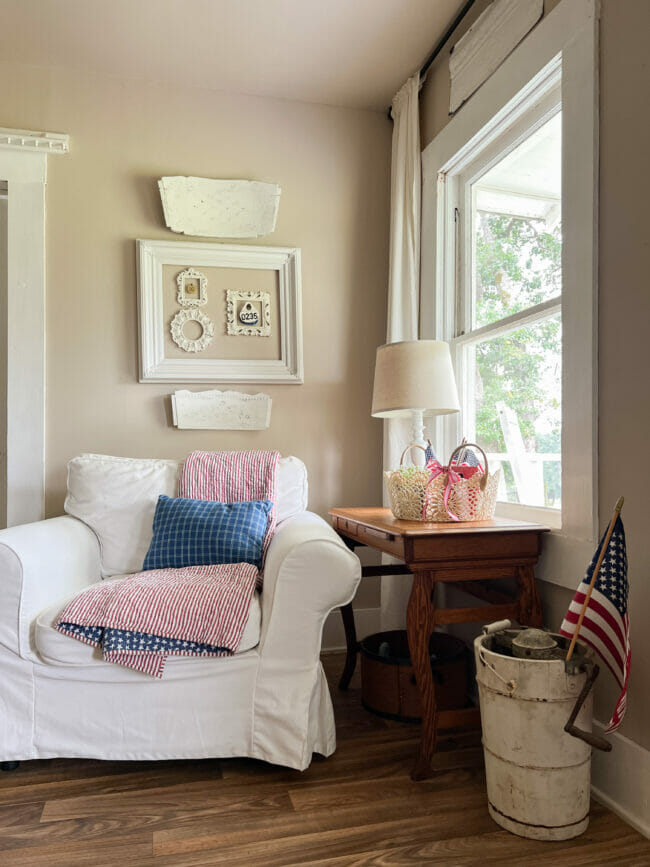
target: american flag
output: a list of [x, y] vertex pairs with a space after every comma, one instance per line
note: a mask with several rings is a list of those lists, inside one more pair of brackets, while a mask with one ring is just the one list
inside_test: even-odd
[[[631, 652], [629, 635], [627, 560], [624, 527], [619, 514], [616, 520], [587, 608], [579, 634], [580, 639], [597, 651], [612, 672], [621, 688], [621, 692], [610, 721], [606, 729], [607, 733], [615, 731], [622, 722], [626, 709], [627, 691], [631, 662]], [[560, 630], [562, 635], [572, 638], [605, 538], [604, 534], [581, 583], [570, 605]]]

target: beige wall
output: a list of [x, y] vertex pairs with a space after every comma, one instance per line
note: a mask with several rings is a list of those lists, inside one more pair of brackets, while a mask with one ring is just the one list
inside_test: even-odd
[[[650, 534], [647, 527], [648, 437], [650, 430], [650, 406], [648, 380], [649, 291], [650, 255], [647, 208], [650, 192], [646, 164], [650, 146], [650, 115], [646, 109], [650, 80], [647, 58], [647, 35], [650, 31], [650, 4], [645, 0], [601, 0], [600, 106], [599, 337], [599, 494], [601, 527], [605, 526], [618, 495], [625, 495], [624, 519], [632, 588], [630, 601], [633, 659], [627, 715], [621, 732], [646, 748], [650, 748], [650, 630], [646, 629], [650, 613]], [[448, 121], [449, 87], [448, 52], [438, 58], [421, 95], [423, 148]], [[557, 630], [573, 592], [547, 583], [542, 588], [547, 625]], [[596, 715], [605, 721], [618, 694], [608, 673], [602, 677], [597, 696]], [[474, 17], [487, 3], [480, 0], [472, 10]], [[558, 4], [547, 0], [546, 11]]]
[[[384, 340], [385, 321], [391, 125], [384, 114], [154, 84], [66, 71], [0, 64], [0, 124], [6, 127], [67, 132], [71, 138], [71, 153], [49, 159], [47, 198], [47, 406], [46, 507], [48, 516], [62, 512], [66, 461], [83, 450], [117, 455], [183, 458], [191, 449], [273, 448], [303, 458], [310, 474], [310, 508], [323, 514], [333, 505], [375, 504], [381, 496], [381, 422], [369, 417], [375, 349]], [[305, 385], [268, 386], [274, 404], [270, 430], [261, 432], [178, 431], [171, 426], [167, 395], [184, 384], [138, 384], [135, 238], [182, 240], [165, 228], [156, 181], [162, 174], [262, 180], [281, 184], [282, 194], [275, 233], [250, 243], [300, 246], [302, 253]], [[378, 581], [361, 594], [361, 607], [378, 605]]]

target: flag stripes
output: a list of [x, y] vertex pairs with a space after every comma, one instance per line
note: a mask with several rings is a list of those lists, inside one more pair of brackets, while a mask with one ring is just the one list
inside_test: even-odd
[[[609, 667], [622, 690], [605, 732], [615, 731], [622, 722], [627, 704], [627, 690], [631, 665], [631, 656], [628, 599], [627, 558], [624, 528], [619, 513], [613, 522], [604, 556], [600, 558], [607, 534], [603, 536], [588, 568], [585, 577], [579, 586], [560, 628], [560, 633], [569, 638], [573, 636], [586, 599], [587, 605], [578, 638], [595, 650]], [[590, 598], [589, 591], [596, 566], [601, 561]]]
[[[591, 601], [584, 619], [580, 634], [580, 638], [598, 651], [616, 678], [620, 686], [624, 685], [622, 673], [624, 669], [627, 650], [619, 627], [615, 620], [602, 604], [595, 598], [597, 591], [592, 594], [593, 605]], [[561, 633], [572, 635], [584, 602], [585, 594], [578, 592], [571, 604], [562, 624]]]

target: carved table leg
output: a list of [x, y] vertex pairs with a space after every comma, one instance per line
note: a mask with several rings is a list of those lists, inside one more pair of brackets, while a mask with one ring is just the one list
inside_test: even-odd
[[347, 650], [344, 669], [339, 684], [339, 690], [347, 690], [348, 687], [355, 670], [359, 646], [356, 635], [356, 630], [352, 605], [353, 604], [349, 603], [340, 607], [345, 633]]
[[543, 618], [542, 607], [535, 580], [534, 568], [530, 565], [526, 565], [518, 567], [516, 580], [519, 596], [519, 620], [523, 625], [535, 627], [542, 627], [543, 623]]
[[429, 648], [430, 637], [434, 627], [434, 606], [432, 600], [433, 572], [415, 572], [407, 612], [407, 628], [409, 648], [422, 708], [421, 739], [418, 757], [411, 773], [412, 780], [421, 780], [431, 775], [431, 762], [436, 742], [436, 711], [435, 690], [430, 661]]

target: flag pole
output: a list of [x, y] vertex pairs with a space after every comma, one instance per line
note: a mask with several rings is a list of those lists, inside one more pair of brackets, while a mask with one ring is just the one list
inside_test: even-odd
[[594, 587], [616, 522], [622, 509], [625, 498], [621, 496], [617, 502], [611, 519], [600, 551], [599, 556], [594, 568], [590, 583], [571, 641], [567, 654], [566, 663], [571, 659], [591, 595]]

